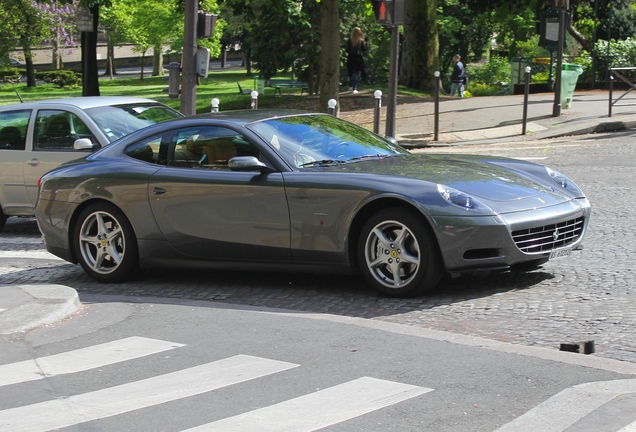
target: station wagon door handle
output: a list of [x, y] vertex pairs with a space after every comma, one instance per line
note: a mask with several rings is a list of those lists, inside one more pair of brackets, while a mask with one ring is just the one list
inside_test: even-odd
[[36, 158], [32, 158], [31, 160], [27, 161], [27, 164], [32, 165], [30, 166], [35, 166], [39, 165], [40, 161]]
[[163, 188], [158, 187], [154, 187], [153, 190], [153, 194], [156, 195], [160, 195], [166, 193], [166, 190]]

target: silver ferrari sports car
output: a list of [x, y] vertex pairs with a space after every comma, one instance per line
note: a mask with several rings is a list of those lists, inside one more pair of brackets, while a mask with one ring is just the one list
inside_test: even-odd
[[417, 296], [435, 287], [443, 276], [485, 270], [505, 270], [517, 267], [533, 268], [579, 249], [592, 211], [588, 200], [575, 183], [557, 171], [526, 161], [489, 156], [412, 154], [398, 145], [361, 127], [327, 114], [284, 111], [251, 110], [202, 115], [167, 121], [141, 129], [80, 160], [67, 163], [40, 178], [36, 216], [48, 252], [81, 266], [89, 275], [100, 282], [117, 282], [132, 278], [138, 268], [167, 267], [226, 268], [361, 273], [371, 286], [385, 295], [400, 297]]

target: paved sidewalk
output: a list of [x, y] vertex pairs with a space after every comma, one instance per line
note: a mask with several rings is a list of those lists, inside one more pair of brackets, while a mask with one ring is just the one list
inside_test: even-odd
[[[420, 147], [494, 142], [492, 140], [519, 141], [532, 140], [636, 128], [636, 95], [630, 93], [619, 102], [621, 106], [612, 106], [612, 117], [608, 117], [609, 109], [609, 95], [607, 91], [597, 90], [593, 91], [575, 91], [571, 108], [561, 110], [561, 116], [553, 117], [554, 93], [529, 94], [526, 129], [527, 135], [521, 135], [523, 119], [523, 107], [524, 95], [464, 98], [464, 99], [444, 97], [440, 98], [438, 141], [434, 141], [435, 121], [434, 103], [398, 104], [396, 115], [396, 137], [401, 144], [407, 147]], [[624, 92], [615, 90], [614, 100]], [[381, 122], [380, 133], [385, 133], [385, 124]], [[386, 109], [383, 105], [383, 116]]]
[[[407, 147], [422, 147], [478, 144], [476, 143], [518, 142], [592, 133], [636, 129], [636, 95], [624, 97], [621, 104], [635, 103], [631, 106], [613, 106], [613, 117], [608, 117], [609, 99], [607, 91], [576, 91], [571, 108], [562, 110], [561, 117], [552, 117], [555, 96], [551, 93], [529, 95], [527, 126], [527, 135], [521, 135], [524, 96], [520, 95], [461, 99], [444, 97], [440, 102], [438, 140], [434, 141], [434, 102], [407, 103], [398, 103], [396, 119], [396, 138]], [[59, 285], [0, 285], [0, 335], [10, 335], [57, 322], [76, 312], [80, 306], [78, 295], [74, 289]], [[381, 122], [380, 134], [384, 132], [386, 126]], [[615, 92], [615, 97], [619, 97], [623, 92]], [[373, 97], [365, 94], [356, 97]]]
[[76, 290], [62, 285], [2, 285], [0, 289], [0, 335], [7, 335], [24, 332], [39, 327], [55, 323], [75, 313], [80, 307], [80, 302]]

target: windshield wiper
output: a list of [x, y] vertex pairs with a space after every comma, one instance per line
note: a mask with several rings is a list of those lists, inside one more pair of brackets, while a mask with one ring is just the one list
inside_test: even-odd
[[357, 160], [372, 159], [378, 159], [385, 158], [393, 156], [394, 155], [386, 154], [377, 154], [373, 155], [366, 155], [354, 157], [348, 159], [348, 162]]
[[346, 163], [346, 161], [330, 159], [323, 159], [325, 160], [312, 161], [299, 165], [299, 167], [314, 166], [322, 166], [335, 165], [339, 164]]

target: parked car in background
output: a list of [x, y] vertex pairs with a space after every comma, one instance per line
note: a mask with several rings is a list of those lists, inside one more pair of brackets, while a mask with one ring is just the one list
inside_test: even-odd
[[81, 97], [75, 98], [45, 100], [12, 105], [0, 106], [0, 229], [4, 226], [7, 218], [11, 216], [33, 216], [35, 203], [37, 199], [37, 181], [43, 174], [64, 162], [84, 156], [134, 131], [161, 121], [182, 117], [180, 113], [160, 103], [149, 99], [125, 97]]
[[81, 266], [91, 277], [102, 282], [120, 282], [135, 276], [139, 267], [223, 268], [279, 270], [292, 268], [303, 271], [362, 273], [370, 285], [385, 295], [401, 297], [416, 296], [435, 287], [442, 275], [485, 270], [506, 270], [516, 266], [535, 267], [551, 259], [566, 257], [580, 246], [592, 211], [588, 200], [575, 183], [559, 173], [541, 165], [525, 161], [488, 156], [414, 154], [363, 128], [327, 114], [251, 110], [194, 116], [161, 123], [133, 133], [85, 158], [62, 166], [42, 177], [36, 215], [47, 251]]
[[9, 65], [13, 67], [24, 67], [27, 66], [23, 63], [22, 63], [15, 59], [11, 58], [9, 60]]

